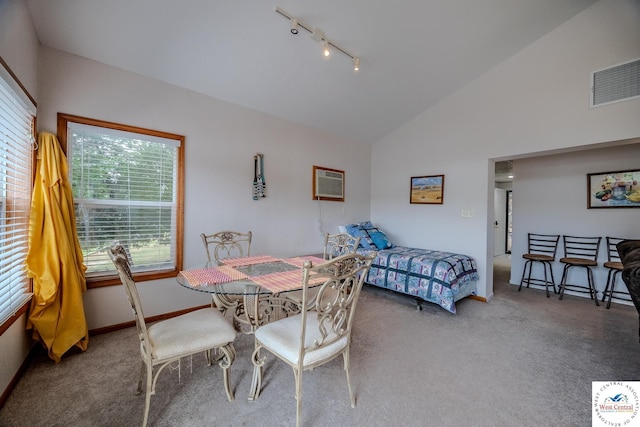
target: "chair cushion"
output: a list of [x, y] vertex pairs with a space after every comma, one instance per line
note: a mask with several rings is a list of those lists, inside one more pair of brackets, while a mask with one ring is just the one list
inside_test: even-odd
[[[301, 315], [296, 315], [270, 323], [257, 329], [255, 333], [255, 338], [267, 349], [278, 355], [289, 363], [294, 365], [298, 363], [299, 351], [299, 344], [301, 328]], [[331, 357], [345, 349], [348, 343], [348, 336], [344, 336], [335, 342], [327, 346], [312, 350], [314, 341], [321, 338], [318, 328], [319, 323], [315, 312], [309, 312], [307, 316], [307, 332], [305, 336], [305, 347], [309, 349], [304, 355], [303, 366], [308, 366], [323, 360], [331, 359]], [[329, 339], [335, 337], [335, 334], [330, 334]]]
[[589, 259], [579, 258], [566, 257], [560, 259], [560, 262], [577, 266], [585, 266], [583, 267], [592, 266], [597, 266], [597, 262], [593, 260]]
[[148, 332], [151, 348], [152, 358], [157, 359], [164, 359], [181, 356], [219, 347], [235, 340], [236, 333], [233, 327], [217, 309], [206, 308], [155, 323], [148, 328]]
[[523, 258], [526, 259], [534, 261], [554, 261], [554, 257], [548, 255], [532, 253], [528, 253], [530, 254], [523, 254]]
[[613, 261], [608, 261], [603, 264], [604, 267], [621, 271], [624, 269], [623, 265], [621, 262]]

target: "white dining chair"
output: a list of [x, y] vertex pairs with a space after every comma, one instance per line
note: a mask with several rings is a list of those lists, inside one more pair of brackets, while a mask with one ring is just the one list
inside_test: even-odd
[[[252, 358], [254, 368], [253, 379], [249, 399], [253, 400], [259, 396], [262, 380], [262, 369], [266, 360], [260, 354], [261, 350], [266, 350], [293, 368], [295, 381], [296, 415], [296, 425], [299, 426], [301, 422], [303, 372], [324, 364], [342, 355], [352, 408], [356, 403], [350, 380], [350, 370], [349, 354], [355, 309], [365, 277], [375, 256], [375, 252], [369, 255], [347, 254], [314, 266], [309, 260], [305, 261], [302, 271], [302, 310], [300, 314], [290, 316], [259, 327], [255, 332], [255, 348]], [[311, 295], [310, 283], [321, 283], [315, 293], [313, 306], [307, 302]]]
[[[181, 358], [199, 353], [206, 354], [209, 366], [211, 363], [211, 350], [218, 350], [219, 364], [223, 371], [224, 386], [229, 401], [234, 400], [234, 394], [230, 386], [229, 371], [236, 354], [233, 343], [236, 337], [236, 332], [232, 326], [217, 309], [211, 308], [201, 309], [147, 325], [145, 320], [139, 295], [133, 278], [125, 249], [121, 246], [116, 246], [107, 250], [108, 254], [116, 268], [125, 290], [134, 315], [139, 338], [142, 361], [137, 393], [142, 393], [142, 378], [146, 371], [146, 393], [143, 426], [147, 425], [151, 397], [155, 392], [156, 383], [159, 375], [166, 366], [177, 362], [179, 367]], [[155, 366], [160, 366], [153, 375]]]

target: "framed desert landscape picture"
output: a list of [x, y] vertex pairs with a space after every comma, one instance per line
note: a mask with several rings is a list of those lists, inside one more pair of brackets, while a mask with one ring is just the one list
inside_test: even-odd
[[443, 204], [444, 179], [444, 175], [433, 175], [427, 176], [411, 177], [410, 198], [410, 204]]

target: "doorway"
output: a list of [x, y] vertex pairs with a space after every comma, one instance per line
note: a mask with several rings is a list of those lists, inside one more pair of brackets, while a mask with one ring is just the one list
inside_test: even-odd
[[512, 222], [512, 205], [513, 203], [512, 190], [507, 190], [507, 195], [506, 193], [507, 198], [506, 209], [507, 209], [506, 216], [506, 237], [505, 235], [506, 243], [506, 253], [511, 255], [512, 241], [512, 235], [513, 231]]
[[502, 188], [494, 188], [494, 256], [499, 256], [504, 255], [507, 251], [507, 191]]
[[513, 208], [513, 179], [512, 160], [495, 162], [494, 203], [494, 247], [493, 270], [494, 291], [501, 287], [496, 284], [509, 284], [511, 273], [511, 258], [513, 227], [513, 220], [512, 216]]
[[495, 169], [494, 184], [494, 256], [499, 256], [511, 253], [512, 246], [513, 220], [512, 222], [513, 202], [512, 192], [513, 184], [513, 163], [511, 159], [506, 161], [496, 161], [494, 165]]

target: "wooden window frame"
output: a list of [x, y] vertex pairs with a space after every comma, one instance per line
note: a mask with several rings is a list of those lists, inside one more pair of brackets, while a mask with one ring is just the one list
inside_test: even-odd
[[[165, 270], [156, 270], [140, 272], [133, 272], [134, 280], [139, 281], [146, 281], [174, 277], [183, 269], [184, 218], [184, 178], [185, 136], [144, 128], [95, 119], [62, 113], [57, 114], [57, 131], [59, 141], [64, 152], [67, 153], [67, 127], [69, 122], [128, 132], [143, 134], [163, 138], [179, 140], [181, 145], [177, 148], [178, 156], [177, 160], [176, 210], [176, 217], [175, 264], [174, 268]], [[87, 288], [94, 288], [122, 284], [115, 270], [112, 274], [107, 274], [94, 277], [87, 277]]]

